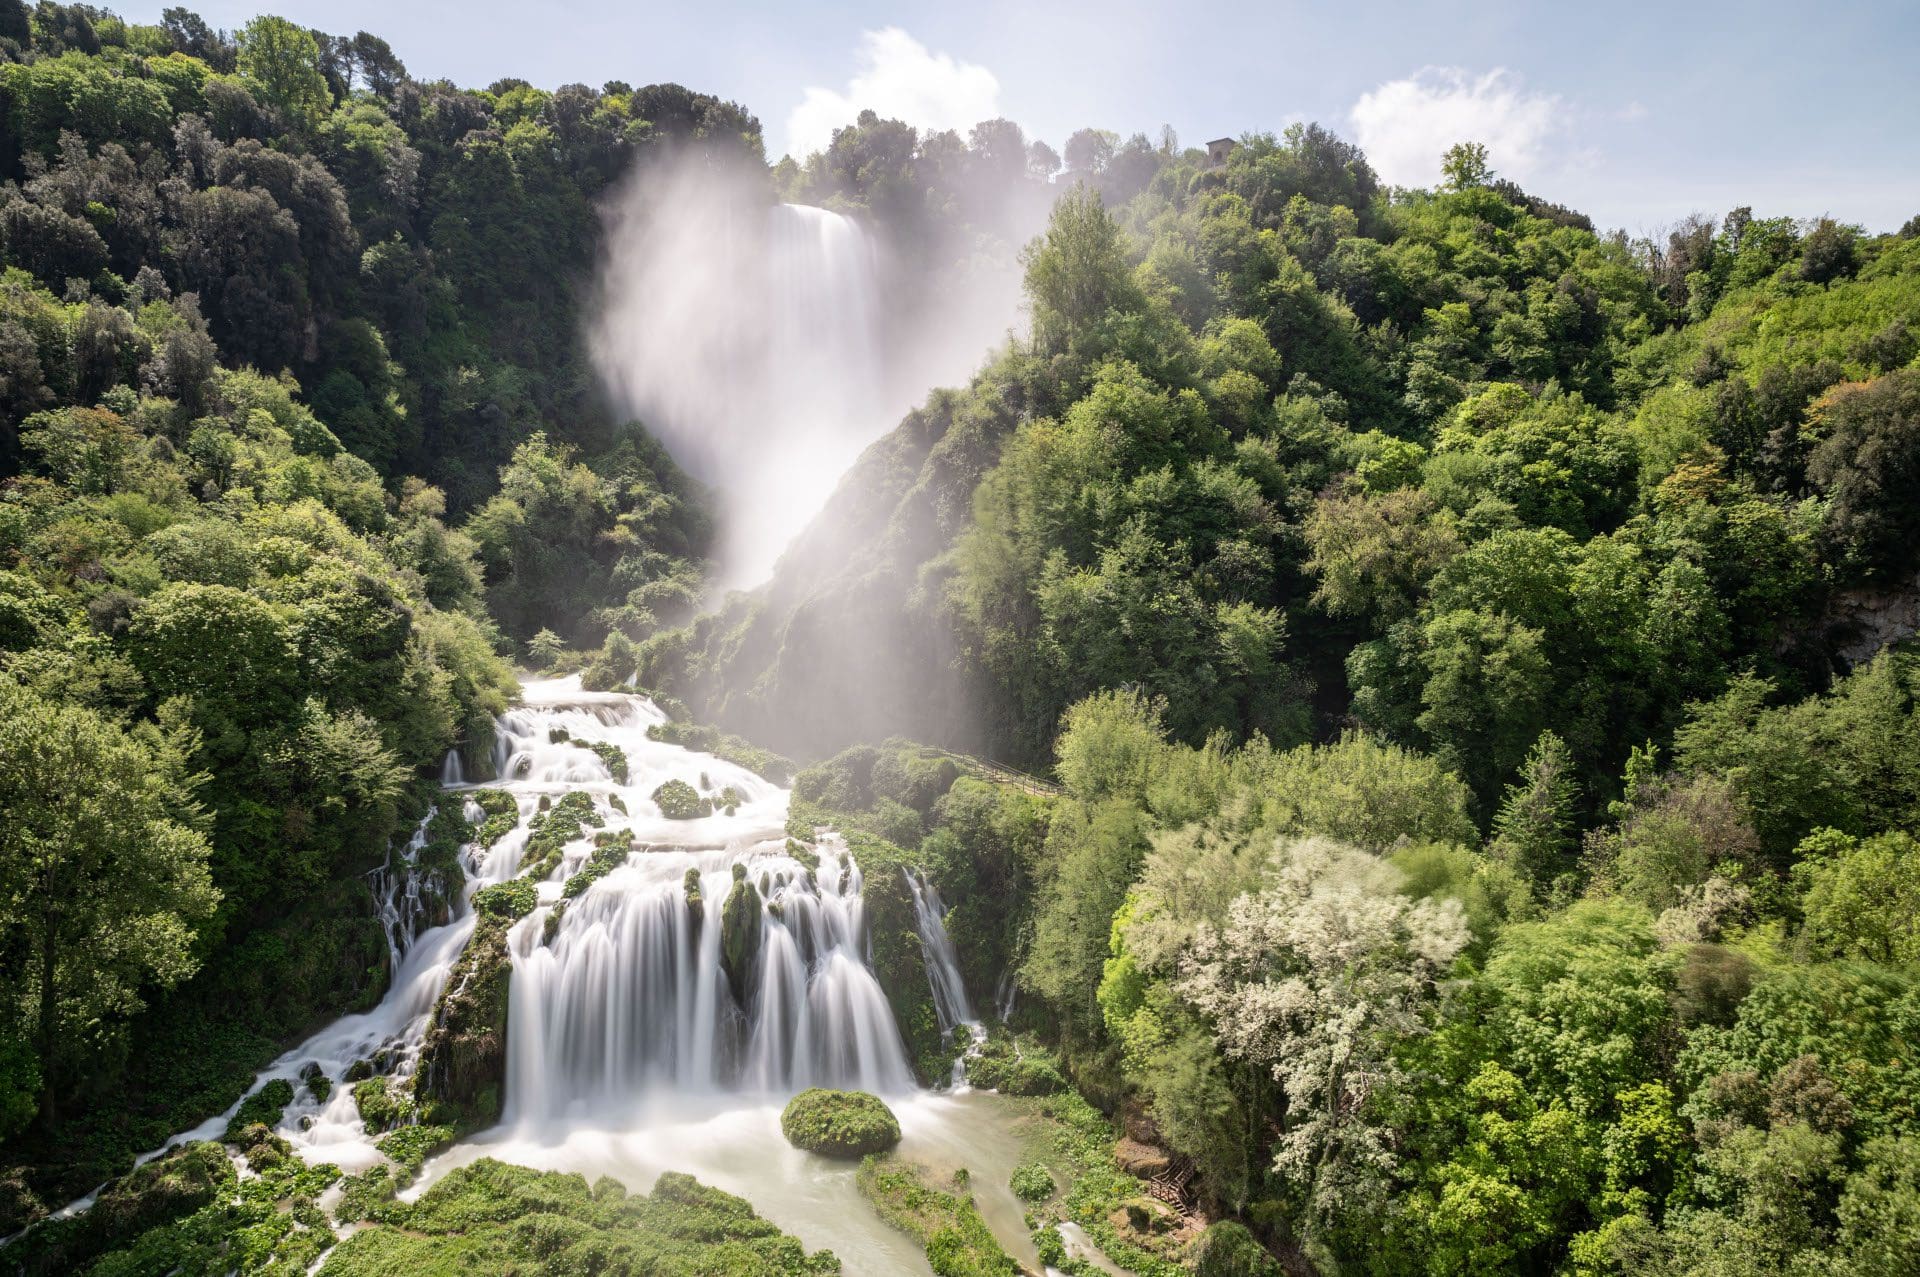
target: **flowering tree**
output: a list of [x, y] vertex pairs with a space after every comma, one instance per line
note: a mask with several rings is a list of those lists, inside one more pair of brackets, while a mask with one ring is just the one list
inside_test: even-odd
[[1424, 1009], [1433, 997], [1435, 980], [1469, 940], [1465, 916], [1457, 900], [1413, 900], [1402, 893], [1402, 873], [1376, 856], [1328, 839], [1279, 840], [1269, 858], [1265, 886], [1232, 902], [1224, 928], [1202, 925], [1175, 988], [1214, 1023], [1217, 1041], [1228, 1055], [1268, 1068], [1284, 1094], [1287, 1109], [1275, 1149], [1274, 1168], [1307, 1194], [1309, 1213], [1319, 1222], [1366, 1199], [1382, 1187], [1393, 1160], [1387, 1129], [1372, 1120], [1367, 1102], [1375, 1093], [1402, 1081], [1391, 1051], [1396, 1038], [1425, 1031]]

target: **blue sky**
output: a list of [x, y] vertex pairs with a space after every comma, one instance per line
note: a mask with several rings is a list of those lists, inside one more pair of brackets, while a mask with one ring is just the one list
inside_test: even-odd
[[[1495, 168], [1535, 192], [1637, 233], [1745, 203], [1761, 214], [1830, 215], [1885, 231], [1920, 213], [1920, 5], [1908, 0], [1824, 3], [1519, 4], [1433, 0], [1426, 4], [1140, 3], [1135, 0], [1039, 5], [1000, 0], [937, 4], [649, 3], [609, 0], [537, 5], [492, 0], [275, 0], [270, 11], [341, 34], [364, 29], [388, 39], [414, 75], [480, 86], [509, 74], [540, 84], [673, 81], [743, 102], [761, 118], [773, 156], [796, 138], [817, 137], [837, 113], [868, 104], [920, 124], [965, 126], [985, 106], [1056, 146], [1082, 125], [1155, 135], [1167, 123], [1188, 143], [1314, 118], [1361, 142], [1389, 180], [1427, 181], [1445, 144], [1469, 135], [1489, 143]], [[211, 0], [192, 6], [216, 26], [236, 27], [264, 6]], [[157, 21], [159, 4], [112, 6], [131, 20]]]

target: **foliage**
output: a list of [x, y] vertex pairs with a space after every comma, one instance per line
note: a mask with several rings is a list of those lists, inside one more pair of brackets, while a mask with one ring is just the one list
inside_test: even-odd
[[829, 1090], [814, 1087], [795, 1096], [782, 1111], [781, 1132], [793, 1146], [824, 1156], [840, 1158], [858, 1158], [892, 1148], [901, 1138], [897, 1119], [880, 1099], [864, 1092]]
[[411, 1206], [389, 1207], [386, 1220], [355, 1233], [329, 1255], [321, 1271], [336, 1277], [391, 1273], [403, 1269], [508, 1273], [534, 1266], [607, 1266], [634, 1271], [740, 1272], [795, 1277], [841, 1271], [831, 1252], [806, 1253], [800, 1244], [754, 1214], [748, 1203], [673, 1172], [662, 1174], [648, 1195], [632, 1195], [608, 1178], [590, 1187], [582, 1176], [529, 1170], [483, 1159], [448, 1173]]
[[893, 1158], [869, 1156], [863, 1161], [856, 1180], [861, 1190], [885, 1221], [921, 1242], [935, 1277], [1013, 1277], [1021, 1270], [994, 1237], [962, 1183], [955, 1184], [956, 1193], [934, 1185], [928, 1169]]

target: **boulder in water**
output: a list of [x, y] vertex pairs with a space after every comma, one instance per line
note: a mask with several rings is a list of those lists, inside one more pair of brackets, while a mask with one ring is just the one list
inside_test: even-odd
[[795, 1147], [824, 1156], [853, 1159], [888, 1150], [900, 1142], [901, 1132], [896, 1117], [878, 1097], [866, 1092], [813, 1088], [799, 1094], [784, 1108], [781, 1121], [783, 1134]]
[[745, 876], [743, 866], [736, 864], [734, 884], [722, 906], [721, 963], [736, 998], [743, 1006], [751, 1000], [754, 979], [757, 974], [763, 924], [760, 892]]

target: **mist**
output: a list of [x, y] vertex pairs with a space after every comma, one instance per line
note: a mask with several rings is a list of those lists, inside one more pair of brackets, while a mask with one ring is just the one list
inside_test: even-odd
[[776, 200], [764, 169], [689, 152], [636, 172], [609, 204], [599, 303], [589, 340], [595, 363], [617, 407], [638, 419], [669, 448], [677, 463], [716, 492], [719, 518], [714, 584], [717, 590], [749, 588], [768, 580], [781, 553], [818, 512], [855, 459], [936, 386], [963, 382], [1021, 319], [1017, 243], [1038, 229], [1045, 207], [1022, 211], [1017, 234], [957, 257], [949, 245], [898, 235], [862, 216]]

